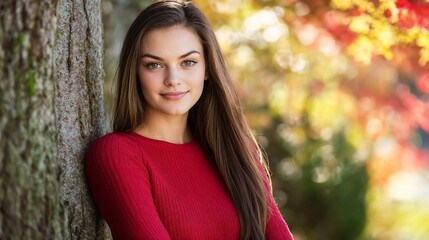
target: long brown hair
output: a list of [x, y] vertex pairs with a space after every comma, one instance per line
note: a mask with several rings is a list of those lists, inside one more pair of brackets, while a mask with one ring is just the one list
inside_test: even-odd
[[203, 47], [208, 78], [205, 82], [202, 96], [189, 112], [188, 125], [194, 134], [217, 167], [228, 189], [237, 209], [240, 221], [240, 239], [264, 239], [265, 228], [267, 219], [267, 207], [266, 190], [263, 179], [258, 156], [259, 148], [246, 122], [239, 100], [215, 35], [209, 23], [201, 11], [189, 1], [158, 1], [148, 7], [140, 13], [130, 27], [125, 38], [120, 56], [117, 77], [117, 93], [113, 121], [113, 130], [120, 132], [134, 131], [142, 122], [144, 114], [144, 99], [141, 92], [137, 75], [138, 58], [140, 50], [140, 43], [143, 36], [152, 30], [177, 25], [184, 26], [197, 34]]

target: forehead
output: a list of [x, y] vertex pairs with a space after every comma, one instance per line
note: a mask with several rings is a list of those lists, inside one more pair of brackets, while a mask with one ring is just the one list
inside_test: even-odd
[[173, 26], [149, 31], [148, 33], [144, 35], [141, 41], [140, 49], [142, 54], [146, 53], [150, 53], [158, 55], [174, 54], [175, 53], [182, 54], [191, 50], [198, 50], [201, 54], [203, 49], [200, 39], [196, 33], [192, 30], [181, 25]]

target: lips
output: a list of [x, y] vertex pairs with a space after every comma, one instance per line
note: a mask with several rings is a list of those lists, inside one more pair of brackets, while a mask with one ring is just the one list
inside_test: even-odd
[[161, 93], [160, 95], [165, 98], [169, 100], [178, 100], [180, 99], [188, 93], [190, 91], [180, 91], [176, 92], [171, 92]]

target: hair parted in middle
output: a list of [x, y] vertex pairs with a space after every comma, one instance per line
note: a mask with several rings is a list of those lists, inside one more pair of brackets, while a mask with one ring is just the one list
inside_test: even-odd
[[240, 239], [264, 239], [265, 228], [269, 209], [267, 209], [267, 191], [269, 187], [269, 181], [263, 181], [264, 166], [259, 147], [245, 119], [238, 96], [236, 92], [219, 45], [211, 26], [202, 12], [191, 1], [158, 1], [148, 7], [140, 13], [130, 27], [125, 38], [120, 56], [117, 74], [117, 90], [113, 121], [113, 130], [119, 132], [128, 132], [133, 131], [143, 122], [145, 102], [137, 75], [137, 70], [139, 62], [141, 41], [144, 36], [153, 30], [175, 26], [183, 26], [197, 35], [202, 45], [204, 54], [208, 79], [204, 84], [202, 96], [189, 112], [188, 125], [194, 135], [201, 143], [207, 154], [215, 164], [232, 198], [237, 209], [240, 221]]

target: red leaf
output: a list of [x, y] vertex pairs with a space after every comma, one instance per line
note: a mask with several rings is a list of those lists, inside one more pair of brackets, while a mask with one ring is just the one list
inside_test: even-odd
[[422, 101], [412, 94], [408, 87], [404, 85], [402, 85], [397, 88], [397, 92], [405, 107], [411, 112], [414, 119], [420, 126], [424, 131], [429, 132], [429, 104]]
[[416, 85], [417, 89], [423, 93], [429, 94], [429, 71], [418, 78]]

